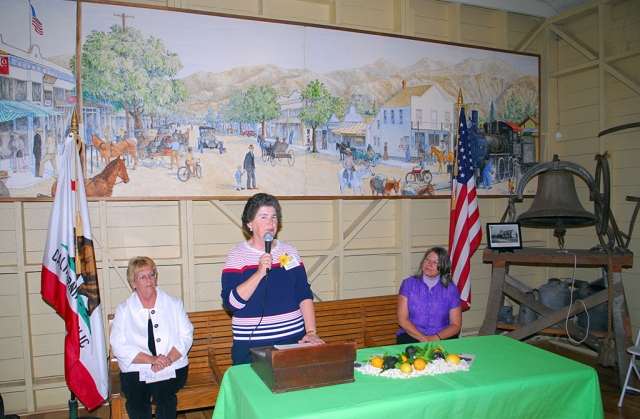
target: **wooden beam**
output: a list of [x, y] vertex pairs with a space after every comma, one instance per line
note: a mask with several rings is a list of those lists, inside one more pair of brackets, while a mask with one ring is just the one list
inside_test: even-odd
[[624, 74], [620, 71], [614, 68], [610, 65], [606, 63], [603, 64], [605, 70], [610, 74], [626, 85], [634, 91], [640, 95], [640, 86], [628, 76]]
[[549, 75], [550, 78], [560, 78], [580, 73], [597, 68], [599, 64], [597, 61], [591, 61], [576, 66], [552, 72]]
[[623, 59], [635, 57], [635, 56], [640, 55], [640, 48], [636, 48], [627, 51], [609, 56], [605, 58], [605, 62], [610, 63], [612, 63]]
[[598, 53], [591, 48], [579, 39], [574, 35], [562, 27], [552, 24], [548, 27], [550, 29], [564, 40], [571, 46], [591, 61], [598, 59]]
[[546, 21], [541, 21], [538, 25], [533, 27], [530, 31], [516, 46], [514, 50], [518, 52], [524, 52], [530, 45], [540, 34], [547, 25]]

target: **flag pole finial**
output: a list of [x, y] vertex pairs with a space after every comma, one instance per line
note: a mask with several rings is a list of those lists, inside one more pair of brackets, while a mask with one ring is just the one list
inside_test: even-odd
[[458, 107], [460, 108], [464, 107], [464, 104], [462, 92], [461, 88], [459, 89], [458, 102]]

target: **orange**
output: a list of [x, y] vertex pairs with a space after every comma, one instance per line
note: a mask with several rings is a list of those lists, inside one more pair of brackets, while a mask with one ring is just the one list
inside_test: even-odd
[[426, 367], [426, 363], [422, 358], [418, 358], [414, 361], [413, 365], [414, 369], [419, 371], [424, 370]]
[[454, 364], [460, 364], [461, 359], [460, 358], [457, 354], [453, 354], [453, 353], [447, 356], [445, 360], [447, 363]]
[[375, 357], [371, 360], [371, 364], [373, 367], [381, 369], [383, 365], [383, 359], [380, 357]]
[[401, 372], [405, 374], [409, 374], [413, 372], [413, 368], [410, 364], [405, 362], [406, 363], [402, 363], [400, 367]]
[[407, 361], [407, 357], [403, 354], [401, 354], [401, 357], [403, 362]]

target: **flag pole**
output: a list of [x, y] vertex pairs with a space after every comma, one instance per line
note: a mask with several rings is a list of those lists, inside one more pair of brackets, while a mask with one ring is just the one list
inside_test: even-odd
[[[82, 236], [83, 232], [82, 218], [80, 211], [79, 187], [75, 186], [75, 191], [76, 197], [75, 202], [76, 206], [75, 210], [76, 214], [75, 222], [75, 239], [76, 243], [75, 248], [75, 267], [76, 277], [82, 273], [81, 258], [78, 243], [78, 238]], [[78, 116], [76, 109], [74, 108], [72, 116], [70, 131], [74, 134], [74, 156], [79, 155], [82, 145], [81, 139], [79, 135]], [[73, 391], [70, 391], [70, 398], [68, 402], [69, 410], [69, 419], [97, 419], [99, 418], [84, 417], [78, 418], [78, 400]], [[74, 157], [74, 174], [73, 179], [77, 186], [79, 180], [78, 177], [79, 170], [78, 163], [78, 159]]]
[[[459, 135], [456, 135], [457, 140], [455, 141], [456, 147], [454, 157], [454, 164], [452, 180], [451, 184], [452, 188], [451, 195], [451, 210], [455, 209], [457, 203], [456, 202], [457, 199], [456, 194], [457, 194], [455, 184], [453, 180], [457, 178], [458, 174], [459, 162], [459, 140]], [[460, 110], [464, 107], [463, 100], [462, 91], [460, 87], [458, 98], [458, 108], [457, 112], [458, 116], [458, 122], [457, 127], [459, 127], [461, 122], [460, 119]]]

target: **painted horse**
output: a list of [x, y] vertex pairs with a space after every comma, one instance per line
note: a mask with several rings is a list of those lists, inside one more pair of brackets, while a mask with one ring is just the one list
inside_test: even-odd
[[[124, 183], [128, 183], [130, 179], [128, 175], [124, 159], [116, 158], [107, 165], [104, 170], [92, 178], [84, 180], [84, 184], [87, 197], [108, 197], [112, 196], [113, 188], [117, 179], [121, 178]], [[51, 197], [55, 196], [58, 181], [57, 180], [52, 184]]]
[[340, 151], [339, 152], [340, 157], [340, 161], [343, 161], [346, 154], [347, 150], [350, 150], [349, 146], [344, 142], [336, 142], [336, 150]]
[[435, 147], [431, 146], [431, 155], [436, 155], [439, 165], [438, 173], [439, 175], [442, 171], [442, 166], [445, 161], [449, 162], [453, 165], [453, 153], [451, 152], [447, 152], [446, 154], [446, 158], [444, 152], [439, 150]]
[[[352, 174], [351, 181], [351, 185], [356, 196], [357, 190], [360, 189], [360, 195], [364, 197], [364, 192], [363, 179], [366, 175], [375, 176], [375, 173], [368, 166], [355, 171]], [[346, 177], [344, 173], [345, 169], [343, 168], [339, 170], [338, 176], [340, 187], [341, 194], [344, 196], [345, 189], [347, 189], [347, 181]]]
[[391, 191], [395, 191], [395, 195], [399, 195], [399, 186], [400, 182], [394, 178], [391, 180], [386, 179], [386, 175], [385, 178], [372, 177], [370, 180], [370, 186], [373, 196], [379, 195], [386, 196], [391, 196]]
[[137, 149], [137, 145], [135, 141], [130, 138], [118, 143], [114, 143], [102, 141], [99, 137], [92, 135], [92, 143], [99, 151], [102, 157], [104, 158], [107, 165], [109, 164], [112, 158], [117, 158], [122, 156], [127, 152], [134, 158], [134, 170], [138, 164]]
[[408, 184], [403, 184], [401, 188], [401, 195], [406, 196], [435, 196], [435, 190], [433, 184], [429, 183], [429, 184], [419, 186], [416, 188], [416, 183], [412, 183]]

